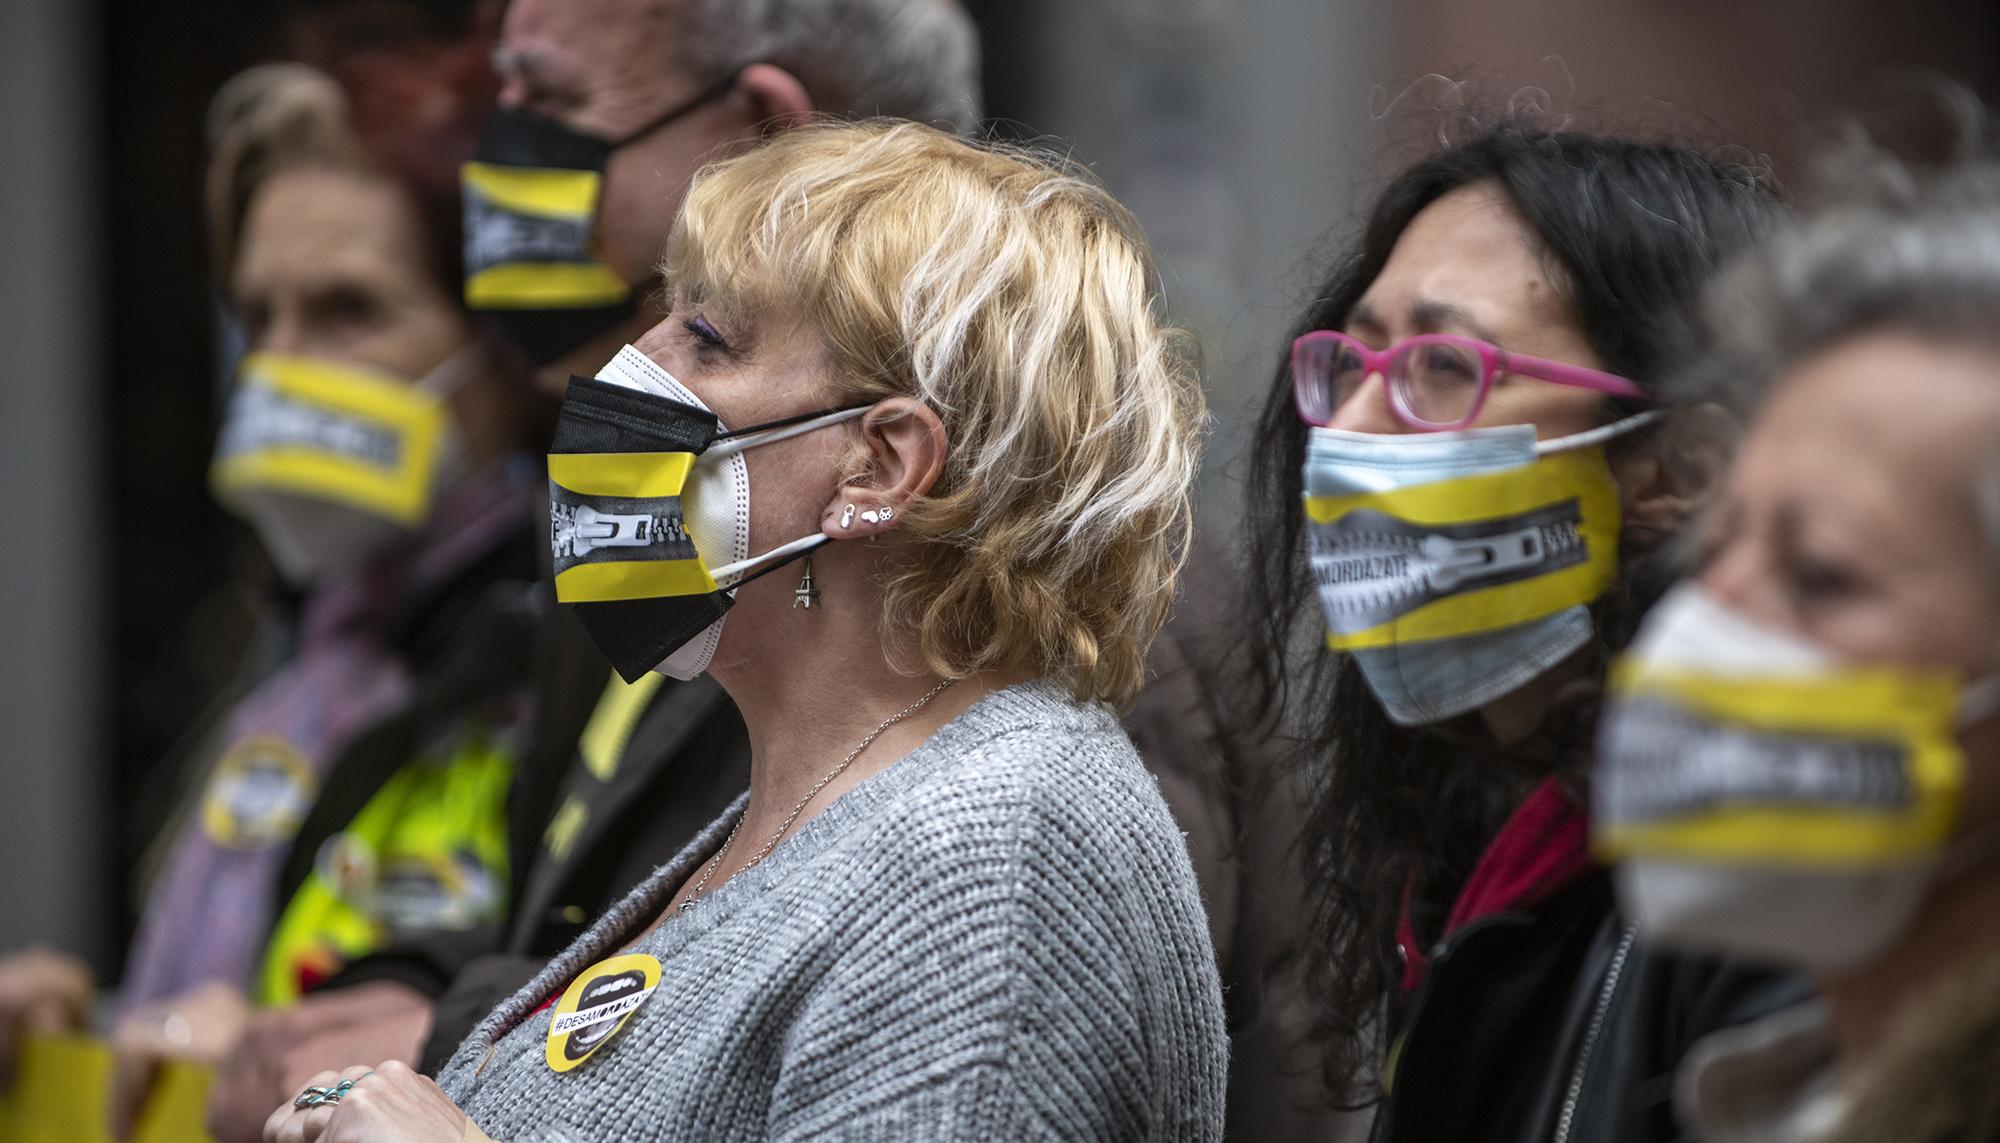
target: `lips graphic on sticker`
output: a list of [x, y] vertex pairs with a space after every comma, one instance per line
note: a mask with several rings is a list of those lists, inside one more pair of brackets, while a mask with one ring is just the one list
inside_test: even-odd
[[576, 1068], [616, 1035], [658, 987], [661, 970], [658, 960], [647, 954], [627, 954], [603, 960], [587, 969], [570, 984], [552, 1012], [545, 1053], [546, 1063], [558, 1073]]

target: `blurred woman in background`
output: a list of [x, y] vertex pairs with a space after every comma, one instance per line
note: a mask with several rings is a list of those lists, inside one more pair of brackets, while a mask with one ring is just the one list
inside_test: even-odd
[[[527, 593], [537, 574], [529, 528], [535, 488], [532, 393], [458, 307], [455, 203], [428, 203], [373, 158], [355, 136], [340, 88], [306, 67], [256, 68], [226, 85], [211, 107], [208, 206], [217, 265], [245, 351], [216, 450], [214, 492], [250, 524], [290, 591], [273, 606], [251, 683], [199, 737], [186, 800], [154, 876], [119, 998], [120, 1109], [142, 1096], [151, 1062], [166, 1057], [216, 1061], [229, 1049], [251, 1003], [285, 1004], [382, 941], [489, 920], [504, 904], [507, 865], [503, 809], [525, 704]], [[0, 966], [0, 977], [51, 972], [44, 954]], [[59, 1017], [39, 1016], [42, 1027], [82, 1019], [81, 992]], [[421, 1024], [403, 1030], [414, 1050]]]
[[[1581, 792], [1604, 668], [1664, 584], [1650, 558], [1708, 492], [1728, 446], [1728, 417], [1667, 384], [1684, 306], [1724, 254], [1751, 241], [1775, 214], [1772, 195], [1749, 171], [1673, 146], [1505, 123], [1428, 157], [1396, 177], [1371, 208], [1359, 241], [1338, 259], [1303, 318], [1263, 412], [1251, 507], [1252, 622], [1264, 668], [1260, 715], [1293, 729], [1317, 778], [1318, 797], [1302, 843], [1314, 903], [1307, 948], [1334, 1093], [1352, 1103], [1378, 1102], [1375, 1137], [1402, 1141], [1672, 1139], [1669, 1102], [1645, 1085], [1668, 1074], [1693, 1033], [1739, 1017], [1748, 978], [1647, 953], [1614, 910], [1608, 877], [1589, 860]], [[1299, 655], [1308, 639], [1336, 652]]]
[[1684, 1068], [1678, 1098], [1697, 1136], [1713, 1141], [1959, 1143], [2000, 1139], [2000, 378], [2000, 167], [1980, 163], [1929, 183], [1876, 155], [1841, 165], [1841, 193], [1879, 187], [1880, 198], [1852, 197], [1803, 223], [1720, 282], [1709, 299], [1711, 358], [1690, 380], [1770, 388], [1721, 497], [1698, 530], [1699, 572], [1654, 609], [1621, 670], [1599, 755], [1594, 826], [1601, 848], [1620, 859], [1619, 896], [1655, 942], [1769, 960], [1813, 974], [1823, 1000], [1704, 1038]]

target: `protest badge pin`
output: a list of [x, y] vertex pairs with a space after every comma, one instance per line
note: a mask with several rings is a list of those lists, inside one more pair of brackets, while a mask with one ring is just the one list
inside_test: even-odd
[[201, 818], [205, 832], [218, 845], [229, 849], [256, 850], [291, 841], [318, 791], [318, 778], [304, 755], [281, 737], [261, 733], [247, 738], [235, 745], [218, 764], [202, 799]]
[[658, 987], [661, 974], [660, 962], [650, 955], [634, 953], [611, 957], [588, 968], [569, 985], [553, 1010], [544, 1054], [549, 1067], [558, 1074], [575, 1069], [616, 1035]]

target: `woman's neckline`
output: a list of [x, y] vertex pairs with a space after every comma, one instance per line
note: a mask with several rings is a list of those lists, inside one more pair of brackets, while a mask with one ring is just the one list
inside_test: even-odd
[[732, 915], [755, 890], [769, 887], [797, 866], [805, 864], [867, 820], [874, 809], [928, 778], [940, 765], [957, 758], [978, 741], [1018, 729], [1020, 724], [994, 712], [995, 706], [1011, 706], [1014, 700], [1068, 704], [1068, 695], [1049, 679], [1030, 679], [985, 693], [900, 758], [871, 774], [802, 821], [763, 860], [706, 891], [692, 910], [682, 911], [668, 905], [676, 891], [713, 856], [748, 805], [747, 790], [675, 860], [658, 873], [644, 911], [646, 928], [617, 942], [626, 951], [651, 951], [650, 944], [671, 951]]

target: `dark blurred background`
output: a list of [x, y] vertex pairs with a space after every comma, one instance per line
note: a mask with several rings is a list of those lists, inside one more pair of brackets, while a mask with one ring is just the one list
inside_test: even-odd
[[[39, 939], [94, 954], [106, 970], [127, 934], [129, 872], [172, 805], [178, 777], [161, 761], [243, 660], [249, 615], [265, 588], [253, 545], [206, 497], [205, 477], [223, 374], [199, 207], [204, 106], [222, 80], [253, 62], [293, 55], [348, 69], [348, 78], [384, 93], [379, 115], [404, 114], [397, 82], [431, 58], [409, 46], [461, 39], [497, 17], [497, 0], [0, 0], [0, 383], [0, 517], [11, 540], [0, 590], [0, 949]], [[2000, 72], [2000, 6], [1986, 0], [1141, 0], [973, 0], [987, 43], [987, 101], [997, 134], [1048, 141], [1092, 165], [1145, 221], [1162, 257], [1170, 308], [1203, 334], [1217, 432], [1203, 488], [1203, 528], [1230, 545], [1247, 411], [1262, 394], [1320, 249], [1400, 149], [1435, 137], [1437, 108], [1530, 106], [1555, 119], [1648, 126], [1748, 148], [1786, 180], [1818, 131], [1918, 68], [1949, 76], [1992, 98]]]

